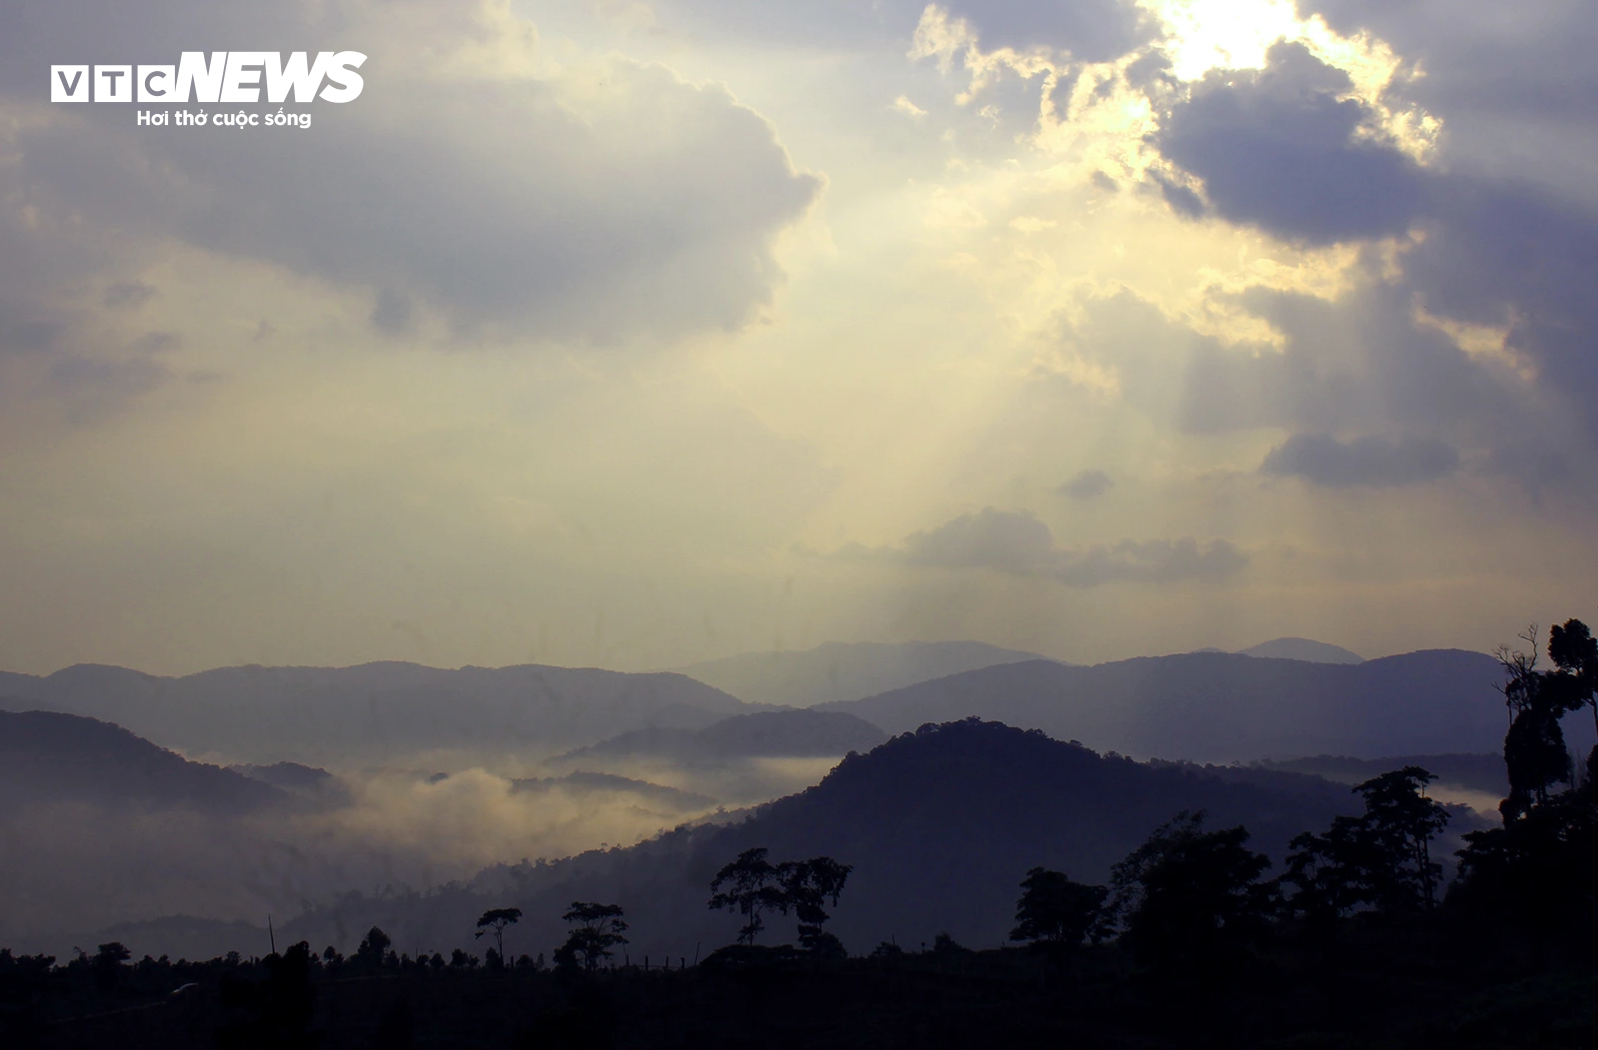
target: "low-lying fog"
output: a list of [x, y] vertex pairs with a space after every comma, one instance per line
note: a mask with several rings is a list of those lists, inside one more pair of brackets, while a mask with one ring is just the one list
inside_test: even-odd
[[[747, 759], [713, 764], [626, 757], [584, 762], [440, 768], [433, 753], [413, 767], [339, 771], [313, 785], [284, 786], [287, 801], [250, 813], [214, 813], [190, 805], [154, 806], [118, 800], [12, 801], [0, 806], [0, 847], [10, 862], [0, 865], [0, 894], [10, 905], [0, 912], [0, 945], [61, 955], [114, 923], [180, 914], [264, 925], [269, 913], [280, 921], [343, 892], [405, 887], [424, 889], [467, 878], [492, 863], [567, 856], [602, 846], [630, 845], [685, 823], [712, 820], [819, 782], [841, 757]], [[250, 776], [271, 781], [273, 771], [249, 766]]]

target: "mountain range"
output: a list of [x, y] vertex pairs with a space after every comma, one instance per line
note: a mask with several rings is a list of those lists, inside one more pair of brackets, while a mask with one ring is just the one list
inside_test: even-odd
[[[897, 643], [826, 643], [807, 650], [747, 653], [673, 669], [749, 702], [800, 707], [857, 699], [972, 670], [1003, 664], [1048, 659], [1042, 655], [973, 641], [911, 642]], [[1284, 636], [1240, 651], [1242, 655], [1320, 663], [1358, 664], [1363, 658], [1345, 648], [1304, 638]]]
[[473, 756], [537, 757], [599, 741], [622, 731], [652, 727], [702, 728], [727, 716], [759, 709], [682, 674], [638, 674], [529, 665], [494, 669], [471, 667], [449, 670], [404, 663], [375, 663], [347, 668], [223, 668], [175, 678], [98, 665], [77, 665], [44, 677], [0, 672], [0, 710], [44, 709], [107, 720], [190, 755], [216, 756], [237, 764], [270, 764], [287, 761], [332, 768], [402, 761], [422, 752], [457, 751]]
[[871, 643], [829, 642], [808, 650], [748, 653], [684, 666], [675, 670], [751, 703], [807, 707], [826, 702], [851, 700], [969, 670], [1007, 663], [1044, 659], [1041, 655], [970, 641]]
[[887, 734], [873, 724], [846, 712], [804, 709], [760, 712], [729, 717], [702, 729], [653, 728], [634, 730], [573, 751], [554, 760], [565, 763], [633, 757], [668, 760], [683, 763], [721, 763], [756, 758], [839, 757], [851, 751], [868, 750], [887, 740]]
[[890, 733], [974, 715], [1129, 754], [1208, 762], [1227, 762], [1326, 754], [1371, 758], [1395, 754], [1490, 753], [1501, 749], [1505, 727], [1504, 700], [1494, 687], [1502, 681], [1502, 668], [1492, 656], [1458, 650], [1430, 650], [1352, 664], [1330, 664], [1205, 652], [1135, 659], [1084, 667], [1045, 661], [1018, 662], [965, 672], [854, 701], [821, 705], [821, 709], [853, 713]]
[[1290, 659], [1316, 663], [1355, 664], [1364, 662], [1364, 658], [1343, 647], [1299, 637], [1282, 637], [1239, 651], [1239, 655], [1278, 659]]

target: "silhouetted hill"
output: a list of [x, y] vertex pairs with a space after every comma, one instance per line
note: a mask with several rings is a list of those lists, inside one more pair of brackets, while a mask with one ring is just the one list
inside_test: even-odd
[[701, 811], [716, 805], [716, 800], [710, 797], [632, 778], [602, 772], [578, 771], [561, 777], [518, 779], [511, 782], [515, 792], [539, 792], [562, 786], [578, 789], [586, 794], [623, 793], [635, 796], [654, 804], [667, 806], [680, 812]]
[[[633, 848], [589, 853], [568, 860], [488, 870], [474, 881], [475, 890], [376, 900], [353, 899], [295, 921], [292, 934], [322, 944], [339, 929], [363, 930], [375, 921], [402, 943], [434, 947], [466, 942], [475, 916], [487, 907], [515, 905], [527, 913], [516, 931], [517, 951], [548, 951], [562, 937], [558, 916], [573, 899], [620, 903], [628, 912], [631, 957], [693, 956], [696, 943], [707, 950], [735, 939], [738, 918], [706, 910], [710, 878], [744, 848], [769, 846], [773, 861], [827, 855], [855, 866], [832, 928], [856, 952], [892, 937], [911, 947], [947, 929], [960, 942], [984, 947], [1002, 942], [1011, 928], [1018, 885], [1028, 868], [1044, 864], [1086, 881], [1104, 881], [1111, 867], [1181, 809], [1207, 809], [1213, 826], [1248, 825], [1257, 847], [1280, 855], [1291, 837], [1359, 807], [1347, 787], [1311, 777], [1263, 770], [1208, 770], [1173, 764], [1149, 766], [1003, 725], [968, 721], [921, 729], [844, 760], [820, 785], [762, 807], [741, 824], [681, 829]], [[792, 921], [774, 917], [768, 944], [792, 940]]]
[[968, 670], [999, 664], [1041, 659], [1038, 655], [971, 641], [946, 642], [870, 643], [827, 643], [806, 651], [752, 653], [693, 664], [676, 670], [749, 702], [802, 707], [833, 701], [851, 700]]
[[0, 805], [69, 801], [94, 803], [102, 806], [181, 807], [214, 813], [243, 814], [286, 800], [284, 793], [270, 785], [216, 766], [189, 761], [118, 726], [89, 718], [43, 711], [0, 712]]
[[1239, 651], [1240, 655], [1321, 663], [1344, 664], [1357, 664], [1365, 662], [1363, 658], [1349, 650], [1335, 645], [1297, 637], [1282, 637]]
[[1219, 653], [1191, 653], [1080, 667], [1042, 661], [1002, 665], [956, 675], [825, 709], [852, 712], [891, 732], [976, 715], [1131, 754], [1219, 762], [1324, 753], [1368, 757], [1412, 753], [1489, 752], [1501, 749], [1505, 725], [1503, 698], [1493, 687], [1503, 679], [1499, 664], [1490, 656], [1457, 650], [1431, 650], [1346, 665], [1261, 658]]
[[1501, 797], [1508, 794], [1509, 787], [1507, 769], [1501, 752], [1490, 754], [1459, 754], [1413, 755], [1372, 759], [1359, 759], [1342, 756], [1321, 755], [1284, 761], [1260, 763], [1264, 768], [1309, 774], [1344, 783], [1356, 784], [1390, 770], [1412, 765], [1421, 767], [1435, 774], [1440, 782], [1457, 785]]
[[868, 750], [887, 740], [887, 734], [859, 717], [843, 712], [801, 709], [733, 716], [700, 730], [664, 729], [635, 730], [561, 756], [564, 762], [591, 757], [638, 757], [659, 758], [679, 762], [720, 762], [761, 757], [817, 757], [840, 756], [850, 751]]
[[236, 765], [228, 768], [241, 774], [286, 790], [313, 792], [325, 789], [335, 778], [326, 770], [291, 762], [281, 762], [269, 765]]
[[348, 668], [223, 668], [178, 678], [157, 677], [117, 667], [78, 665], [44, 677], [0, 673], [0, 691], [22, 699], [0, 702], [0, 709], [40, 708], [104, 719], [191, 753], [215, 753], [245, 763], [295, 762], [335, 766], [396, 760], [425, 749], [536, 755], [596, 742], [621, 730], [654, 726], [700, 728], [751, 708], [733, 697], [680, 674], [642, 674], [537, 666], [444, 670], [403, 663], [377, 663]]
[[234, 765], [226, 768], [248, 777], [274, 786], [296, 797], [324, 807], [336, 807], [349, 804], [353, 797], [347, 785], [327, 770], [291, 762], [280, 762], [269, 765]]

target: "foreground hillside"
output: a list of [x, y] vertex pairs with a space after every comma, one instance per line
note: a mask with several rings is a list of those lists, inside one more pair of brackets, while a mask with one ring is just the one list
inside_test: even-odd
[[[1335, 970], [1318, 972], [1290, 952], [1259, 978], [1196, 1001], [1127, 980], [1114, 950], [1092, 949], [1063, 976], [1038, 954], [1021, 949], [988, 952], [938, 951], [751, 973], [641, 966], [641, 960], [590, 976], [410, 964], [378, 972], [316, 963], [293, 984], [276, 958], [256, 964], [122, 965], [106, 985], [90, 979], [94, 962], [46, 975], [0, 969], [0, 1037], [10, 1046], [55, 1050], [293, 1046], [522, 1050], [701, 1050], [707, 1048], [899, 1050], [1078, 1047], [1112, 1050], [1189, 1050], [1196, 1048], [1355, 1050], [1588, 1050], [1597, 1031], [1598, 974], [1576, 970], [1531, 977], [1472, 965], [1447, 944], [1416, 952], [1404, 937], [1369, 938]], [[170, 993], [179, 983], [191, 985], [181, 997]]]
[[1205, 762], [1226, 762], [1325, 754], [1370, 758], [1396, 754], [1491, 753], [1501, 748], [1505, 722], [1501, 666], [1490, 656], [1457, 650], [1434, 650], [1346, 665], [1251, 657], [1239, 654], [1197, 653], [1137, 659], [1085, 667], [1038, 661], [983, 668], [848, 703], [825, 705], [825, 709], [850, 712], [891, 732], [904, 732], [922, 724], [975, 715], [1130, 754]]
[[[709, 881], [719, 868], [745, 849], [764, 845], [776, 859], [829, 855], [855, 868], [831, 929], [854, 951], [888, 940], [914, 945], [946, 931], [965, 944], [994, 945], [1003, 941], [1013, 918], [1016, 887], [1028, 869], [1043, 864], [1088, 881], [1104, 881], [1112, 865], [1181, 809], [1205, 809], [1216, 826], [1248, 825], [1259, 848], [1279, 855], [1291, 837], [1356, 808], [1348, 787], [1294, 774], [1229, 769], [1225, 778], [1191, 766], [1149, 766], [997, 723], [966, 720], [898, 736], [865, 755], [851, 755], [817, 786], [769, 804], [738, 824], [679, 830], [638, 846], [485, 872], [466, 890], [385, 898], [349, 897], [293, 922], [289, 935], [334, 945], [375, 923], [404, 943], [431, 949], [469, 942], [474, 917], [488, 907], [517, 906], [527, 915], [516, 933], [521, 951], [540, 951], [560, 941], [559, 917], [573, 899], [613, 901], [625, 907], [632, 926], [632, 955], [693, 957], [695, 945], [713, 946], [731, 940], [739, 922], [706, 909]], [[776, 941], [792, 938], [792, 925], [772, 930]]]
[[376, 663], [347, 668], [224, 668], [178, 678], [153, 676], [121, 668], [81, 664], [44, 677], [0, 673], [0, 710], [43, 709], [104, 719], [189, 754], [219, 755], [231, 762], [269, 764], [287, 760], [332, 768], [403, 761], [423, 752], [456, 752], [481, 758], [536, 757], [589, 744], [626, 730], [653, 727], [702, 728], [722, 718], [755, 709], [714, 688], [676, 673], [627, 674], [602, 670], [528, 666], [447, 670], [402, 663]]

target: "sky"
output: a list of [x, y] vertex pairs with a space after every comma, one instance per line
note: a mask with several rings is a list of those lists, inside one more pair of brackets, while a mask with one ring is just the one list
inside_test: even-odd
[[[1598, 13], [1584, 0], [1136, 0], [816, 0], [488, 0], [326, 0], [265, 4], [0, 0], [0, 668], [38, 673], [94, 661], [171, 675], [237, 663], [343, 665], [390, 658], [443, 666], [537, 662], [647, 670], [742, 652], [850, 641], [977, 639], [1082, 663], [1303, 635], [1375, 656], [1427, 647], [1493, 648], [1529, 623], [1594, 617], [1598, 289]], [[50, 102], [51, 63], [174, 63], [183, 50], [361, 51], [360, 97], [287, 106], [311, 127], [139, 127], [136, 104]]]

